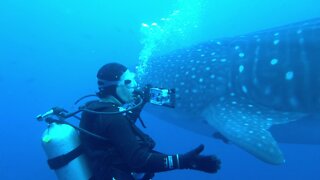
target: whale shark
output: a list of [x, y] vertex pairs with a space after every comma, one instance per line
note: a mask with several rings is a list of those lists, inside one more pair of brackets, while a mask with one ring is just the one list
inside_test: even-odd
[[[285, 160], [284, 155], [278, 145], [277, 138], [284, 142], [290, 138], [287, 134], [301, 134], [299, 141], [306, 135], [312, 136], [310, 143], [320, 144], [320, 133], [316, 130], [320, 128], [320, 120], [318, 115], [320, 108], [320, 18], [299, 22], [233, 37], [221, 38], [197, 44], [186, 48], [178, 49], [166, 54], [151, 57], [145, 65], [145, 70], [137, 75], [139, 80], [142, 84], [151, 84], [156, 87], [167, 88], [174, 88], [176, 92], [176, 105], [175, 109], [169, 109], [148, 105], [147, 109], [156, 115], [170, 122], [199, 133], [218, 138], [222, 138], [227, 142], [234, 144], [263, 161], [272, 164], [283, 164]], [[308, 129], [303, 130], [305, 121], [309, 123]], [[294, 143], [291, 138], [289, 143]]]

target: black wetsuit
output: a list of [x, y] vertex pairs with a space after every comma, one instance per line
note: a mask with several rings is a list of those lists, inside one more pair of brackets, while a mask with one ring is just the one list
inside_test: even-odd
[[[108, 180], [114, 178], [118, 180], [128, 180], [133, 179], [130, 172], [139, 172], [150, 173], [171, 170], [165, 163], [166, 155], [152, 150], [155, 145], [154, 141], [147, 135], [142, 132], [136, 127], [135, 122], [139, 115], [142, 108], [137, 109], [127, 113], [109, 115], [88, 113], [89, 112], [83, 112], [80, 127], [98, 135], [108, 139], [108, 141], [104, 141], [82, 133], [81, 138], [85, 152], [91, 163], [94, 179], [104, 179]], [[117, 112], [120, 110], [116, 104], [95, 101], [87, 104], [87, 108], [93, 110], [101, 112]]]

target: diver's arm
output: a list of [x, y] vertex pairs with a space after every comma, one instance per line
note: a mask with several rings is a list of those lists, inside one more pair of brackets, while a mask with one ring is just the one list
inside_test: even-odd
[[171, 170], [176, 169], [184, 169], [186, 168], [195, 169], [207, 172], [215, 172], [219, 169], [220, 161], [213, 156], [205, 156], [199, 155], [203, 148], [203, 147], [198, 148], [185, 154], [179, 155], [168, 155], [152, 151], [152, 150], [147, 147], [141, 145], [136, 138], [136, 136], [132, 129], [130, 122], [123, 116], [119, 115], [117, 118], [113, 118], [106, 130], [108, 136], [111, 139], [112, 143], [121, 155], [123, 159], [131, 168], [137, 172], [158, 172]]
[[[125, 162], [126, 163], [133, 169], [140, 168], [146, 165], [149, 158], [150, 158], [153, 153], [148, 147], [144, 146], [142, 146], [132, 128], [132, 126], [127, 118], [121, 115], [116, 115], [118, 116], [114, 116], [111, 120], [109, 117], [109, 123], [106, 130], [107, 138], [108, 136], [111, 141], [111, 142], [115, 147]], [[163, 166], [163, 162], [162, 160], [158, 162]], [[160, 155], [164, 157], [166, 156], [164, 155]]]

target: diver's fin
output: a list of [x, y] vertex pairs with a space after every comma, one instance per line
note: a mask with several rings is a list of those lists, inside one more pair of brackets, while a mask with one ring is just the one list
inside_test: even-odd
[[232, 142], [263, 161], [273, 164], [281, 164], [285, 162], [283, 155], [274, 139], [268, 129], [274, 124], [281, 124], [296, 120], [303, 115], [300, 114], [284, 113], [257, 106], [249, 102], [244, 98], [238, 98], [232, 97], [228, 99], [221, 99], [219, 103], [214, 103], [204, 110], [203, 115], [206, 119], [209, 125], [213, 126], [215, 128], [225, 137]]

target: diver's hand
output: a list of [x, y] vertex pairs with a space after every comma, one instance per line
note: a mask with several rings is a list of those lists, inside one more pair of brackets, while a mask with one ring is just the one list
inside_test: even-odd
[[146, 104], [148, 102], [150, 101], [150, 88], [153, 87], [149, 84], [147, 84], [147, 85], [140, 89], [134, 91], [134, 94], [140, 96]]
[[192, 150], [185, 154], [181, 155], [179, 159], [180, 163], [180, 168], [183, 169], [193, 169], [203, 171], [209, 173], [216, 173], [220, 168], [221, 161], [215, 156], [213, 155], [208, 155], [204, 156], [199, 154], [204, 150], [204, 145], [201, 145], [199, 146], [193, 150]]

